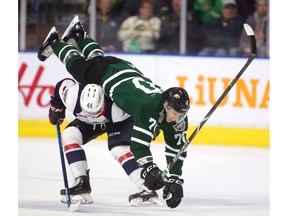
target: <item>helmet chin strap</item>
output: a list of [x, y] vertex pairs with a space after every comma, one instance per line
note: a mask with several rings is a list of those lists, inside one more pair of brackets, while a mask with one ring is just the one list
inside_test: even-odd
[[167, 113], [172, 107], [168, 105], [166, 108], [164, 108], [166, 112]]
[[171, 107], [168, 102], [169, 101], [165, 101], [163, 105], [165, 112], [167, 113], [170, 108], [171, 110]]
[[97, 118], [105, 114], [106, 110], [106, 104], [104, 103], [102, 110], [100, 113], [101, 114], [99, 114], [95, 117]]
[[172, 107], [167, 104], [166, 108], [165, 106], [164, 109], [165, 113], [164, 111], [165, 118], [165, 121], [167, 121], [167, 118], [168, 112]]
[[168, 104], [164, 104], [164, 109], [165, 113], [164, 111], [165, 117], [166, 119], [167, 113], [169, 110], [170, 108], [171, 110], [171, 105], [170, 107], [167, 101], [166, 103]]

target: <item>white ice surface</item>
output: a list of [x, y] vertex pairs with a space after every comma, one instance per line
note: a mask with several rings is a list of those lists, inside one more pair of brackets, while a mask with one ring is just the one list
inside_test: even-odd
[[[65, 204], [60, 203], [59, 190], [64, 187], [61, 165], [58, 143], [57, 139], [37, 139], [19, 138], [18, 159], [18, 216], [54, 216], [71, 215], [75, 216], [96, 215], [104, 215], [127, 216], [132, 215], [167, 216], [171, 215], [214, 216], [269, 216], [269, 149], [257, 148], [249, 148], [191, 144], [188, 148], [188, 155], [183, 168], [184, 188], [184, 197], [181, 204], [175, 209], [171, 209], [166, 206], [160, 207], [131, 207], [128, 202], [128, 195], [137, 192], [136, 188], [119, 165], [113, 158], [108, 150], [106, 142], [100, 141], [93, 141], [84, 146], [90, 170], [93, 204], [80, 206], [77, 212], [69, 212]], [[155, 161], [162, 170], [166, 167], [164, 157], [164, 144], [152, 143], [151, 150]], [[158, 190], [160, 201], [165, 204], [162, 198], [162, 190]], [[68, 166], [69, 184], [73, 183]]]

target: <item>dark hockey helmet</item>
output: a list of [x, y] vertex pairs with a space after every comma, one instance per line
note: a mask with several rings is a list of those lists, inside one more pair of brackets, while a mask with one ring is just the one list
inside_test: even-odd
[[185, 89], [184, 89], [180, 87], [172, 87], [163, 92], [164, 100], [168, 102], [168, 105], [176, 111], [180, 113], [187, 113], [190, 107], [189, 95], [188, 94]]

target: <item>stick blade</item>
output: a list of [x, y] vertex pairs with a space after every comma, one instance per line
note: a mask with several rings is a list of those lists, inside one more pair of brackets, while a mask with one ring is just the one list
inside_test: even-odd
[[254, 32], [250, 25], [249, 25], [245, 23], [246, 24], [243, 24], [245, 31], [248, 37], [249, 36], [255, 35], [254, 34]]
[[250, 38], [251, 42], [250, 41], [251, 52], [249, 56], [251, 56], [251, 58], [254, 58], [256, 56], [257, 50], [256, 40], [255, 37], [254, 32], [250, 25], [249, 25], [245, 23], [244, 25], [243, 23], [243, 26], [248, 37]]
[[81, 203], [81, 200], [77, 200], [77, 202], [73, 203], [70, 204], [68, 208], [69, 211], [72, 212], [77, 211], [77, 210], [79, 207]]

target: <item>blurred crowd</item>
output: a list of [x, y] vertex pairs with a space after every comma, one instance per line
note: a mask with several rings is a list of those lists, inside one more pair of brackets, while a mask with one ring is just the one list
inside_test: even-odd
[[[179, 54], [180, 26], [181, 0], [97, 0], [96, 35], [96, 40], [106, 52], [152, 53]], [[246, 36], [243, 26], [244, 23], [248, 23], [254, 30], [258, 50], [257, 57], [269, 57], [269, 0], [187, 0], [186, 35], [186, 54], [206, 56], [247, 56], [250, 51], [250, 43]], [[85, 13], [84, 24], [89, 33], [89, 19], [91, 8], [90, 0], [86, 0], [82, 8], [84, 15]]]

